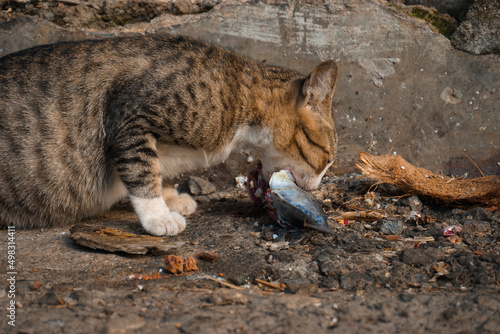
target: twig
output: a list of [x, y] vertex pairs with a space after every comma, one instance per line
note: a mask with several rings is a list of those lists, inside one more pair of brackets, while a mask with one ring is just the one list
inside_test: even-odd
[[358, 220], [376, 221], [381, 219], [385, 217], [385, 215], [381, 213], [373, 211], [368, 211], [362, 210], [364, 211], [357, 211], [345, 212], [340, 215], [345, 219]]
[[479, 171], [484, 178], [485, 176], [484, 174], [478, 166], [466, 153], [462, 151], [461, 153], [467, 157], [475, 166]]
[[280, 283], [277, 283], [280, 285], [276, 285], [272, 283], [262, 280], [258, 279], [255, 279], [255, 282], [259, 283], [268, 287], [280, 290], [280, 291], [284, 291], [284, 288], [282, 287]]
[[205, 278], [216, 282], [222, 285], [229, 287], [233, 289], [241, 290], [245, 290], [247, 288], [243, 287], [237, 286], [227, 282], [223, 281], [207, 276]]
[[436, 240], [431, 236], [425, 236], [423, 237], [405, 238], [404, 241], [417, 242], [424, 243], [429, 242], [433, 242]]

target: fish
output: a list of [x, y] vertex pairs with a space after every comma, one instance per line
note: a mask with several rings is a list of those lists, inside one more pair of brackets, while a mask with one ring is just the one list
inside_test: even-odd
[[[321, 203], [313, 194], [304, 190], [297, 185], [293, 176], [290, 170], [281, 170], [281, 171], [273, 173], [268, 184], [264, 183], [259, 175], [259, 171], [251, 172], [248, 179], [256, 181], [254, 186], [247, 184], [249, 192], [250, 198], [258, 203], [266, 202], [268, 209], [268, 214], [282, 226], [289, 228], [310, 228], [325, 233], [334, 233], [327, 224], [327, 219]], [[265, 190], [265, 199], [258, 195]]]

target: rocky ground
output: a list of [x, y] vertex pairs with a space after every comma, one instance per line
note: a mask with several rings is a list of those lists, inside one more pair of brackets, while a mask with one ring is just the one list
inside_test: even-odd
[[[416, 198], [352, 173], [341, 176], [329, 175], [316, 193], [325, 205], [332, 236], [309, 230], [284, 230], [249, 200], [245, 190], [234, 186], [239, 171], [247, 174], [249, 165], [240, 157], [214, 169], [194, 174], [208, 178], [217, 188], [213, 194], [196, 196], [200, 209], [189, 219], [186, 231], [170, 240], [186, 243], [167, 254], [131, 255], [92, 250], [78, 245], [70, 238], [71, 225], [41, 230], [18, 230], [15, 234], [15, 327], [8, 325], [11, 320], [1, 312], [0, 328], [8, 333], [299, 333], [307, 332], [364, 333], [500, 333], [500, 208], [443, 206], [427, 198]], [[416, 165], [450, 174], [479, 174], [462, 152], [466, 150], [486, 174], [498, 174], [498, 107], [500, 102], [498, 67], [498, 2], [486, 0], [390, 0], [267, 1], [179, 0], [87, 0], [42, 1], [0, 0], [0, 56], [36, 45], [68, 40], [157, 32], [179, 33], [212, 41], [260, 61], [290, 67], [305, 73], [326, 57], [337, 59], [343, 68], [333, 105], [340, 138], [339, 162], [335, 173], [351, 172], [360, 150], [375, 154], [398, 153]], [[125, 203], [106, 214], [83, 222], [140, 234], [144, 233], [130, 207]], [[195, 257], [199, 270], [176, 275], [165, 272], [165, 256]], [[8, 231], [0, 231], [1, 282], [11, 277], [7, 255]], [[344, 219], [341, 213], [375, 211], [385, 217], [374, 221]], [[0, 285], [0, 306], [5, 310], [10, 306], [11, 284]], [[212, 252], [218, 259], [212, 263], [196, 257], [202, 252]], [[189, 190], [184, 178], [180, 180], [180, 189]], [[423, 12], [421, 5], [437, 8], [441, 15], [427, 8]]]
[[[353, 173], [345, 176], [327, 176], [315, 195], [323, 201], [334, 234], [329, 235], [310, 230], [287, 230], [282, 228], [251, 202], [244, 189], [218, 184], [216, 193], [196, 197], [200, 208], [188, 221], [188, 230], [170, 240], [186, 243], [169, 253], [185, 258], [191, 256], [196, 258], [199, 270], [177, 275], [166, 273], [165, 265], [166, 254], [131, 255], [92, 250], [75, 244], [70, 237], [69, 226], [48, 229], [16, 231], [16, 327], [9, 326], [5, 316], [0, 319], [0, 327], [11, 333], [277, 333], [329, 332], [386, 333], [402, 332], [425, 333], [498, 333], [500, 328], [500, 210], [496, 208], [456, 208], [438, 205], [430, 200], [404, 195], [391, 186], [373, 186], [374, 181]], [[105, 215], [84, 222], [141, 234], [142, 230], [129, 206], [124, 204]], [[342, 212], [373, 210], [386, 217], [377, 221], [342, 219]], [[196, 257], [202, 252], [209, 252], [218, 257], [213, 263]], [[6, 307], [10, 299], [3, 288], [0, 292], [0, 303]], [[443, 235], [444, 228], [453, 226], [456, 233], [450, 236]], [[1, 232], [3, 245], [7, 236], [6, 230]]]

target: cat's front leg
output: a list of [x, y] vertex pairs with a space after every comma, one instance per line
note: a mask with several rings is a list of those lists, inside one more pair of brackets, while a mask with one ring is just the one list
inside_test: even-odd
[[147, 232], [154, 235], [166, 235], [170, 236], [178, 234], [184, 230], [186, 226], [186, 219], [179, 213], [174, 211], [170, 211], [165, 202], [163, 197], [159, 197], [150, 199], [142, 198], [130, 195], [130, 199], [142, 225]]
[[160, 166], [154, 138], [149, 135], [143, 136], [127, 137], [113, 144], [110, 150], [114, 156], [115, 166], [119, 176], [127, 189], [133, 206], [142, 225], [147, 232], [154, 235], [175, 235], [183, 231], [186, 226], [186, 219], [179, 213], [171, 210], [165, 202], [162, 192], [162, 179], [160, 171]]

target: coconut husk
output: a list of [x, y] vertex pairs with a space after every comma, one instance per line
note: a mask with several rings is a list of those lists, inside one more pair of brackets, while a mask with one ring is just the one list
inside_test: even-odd
[[470, 179], [448, 177], [443, 175], [437, 174], [425, 169], [413, 166], [401, 157], [397, 155], [373, 156], [365, 152], [360, 152], [360, 160], [357, 166], [366, 176], [379, 180], [382, 183], [388, 183], [396, 186], [407, 193], [431, 197], [437, 200], [448, 204], [471, 205], [500, 206], [500, 176], [488, 176]]

